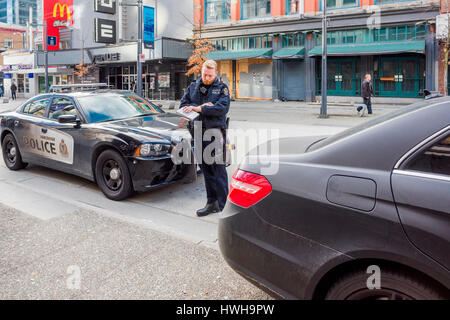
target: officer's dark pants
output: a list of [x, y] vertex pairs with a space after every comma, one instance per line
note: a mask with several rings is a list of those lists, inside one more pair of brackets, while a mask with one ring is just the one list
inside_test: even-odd
[[[200, 165], [202, 171], [204, 176], [205, 184], [207, 195], [207, 203], [214, 203], [217, 199], [221, 211], [225, 206], [228, 194], [228, 177], [224, 161], [219, 161], [212, 164], [207, 164], [204, 159]], [[207, 146], [214, 141], [202, 141], [202, 155]]]
[[369, 98], [363, 98], [364, 102], [362, 102], [366, 105], [367, 105], [368, 114], [372, 114], [372, 110], [371, 99]]

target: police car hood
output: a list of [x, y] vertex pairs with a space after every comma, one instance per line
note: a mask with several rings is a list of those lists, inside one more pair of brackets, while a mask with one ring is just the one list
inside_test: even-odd
[[164, 140], [177, 142], [183, 139], [190, 139], [191, 137], [189, 132], [186, 126], [189, 121], [185, 118], [176, 114], [162, 113], [161, 114], [147, 115], [109, 122], [101, 123], [102, 128], [113, 130], [117, 132], [134, 136], [137, 139], [142, 141], [151, 140]]

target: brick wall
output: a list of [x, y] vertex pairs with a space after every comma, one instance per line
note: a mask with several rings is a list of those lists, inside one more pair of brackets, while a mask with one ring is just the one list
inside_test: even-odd
[[[0, 47], [5, 47], [5, 40], [9, 39], [13, 41], [13, 48], [7, 50], [17, 50], [24, 49], [23, 42], [24, 42], [23, 38], [26, 30], [14, 29], [0, 27]], [[4, 56], [0, 55], [0, 65], [3, 65], [3, 57]]]

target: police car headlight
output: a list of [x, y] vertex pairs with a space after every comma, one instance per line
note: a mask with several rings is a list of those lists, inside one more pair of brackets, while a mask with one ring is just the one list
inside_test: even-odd
[[164, 144], [152, 143], [150, 144], [143, 144], [139, 146], [134, 155], [136, 156], [147, 157], [154, 157], [163, 156], [167, 154], [168, 154], [170, 148], [170, 144]]

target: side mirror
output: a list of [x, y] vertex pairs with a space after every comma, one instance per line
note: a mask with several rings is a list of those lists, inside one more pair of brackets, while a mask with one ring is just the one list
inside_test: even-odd
[[78, 116], [74, 115], [62, 115], [58, 117], [58, 122], [64, 124], [69, 123], [73, 123], [77, 125], [74, 127], [80, 127], [81, 123], [81, 120], [76, 117]]

